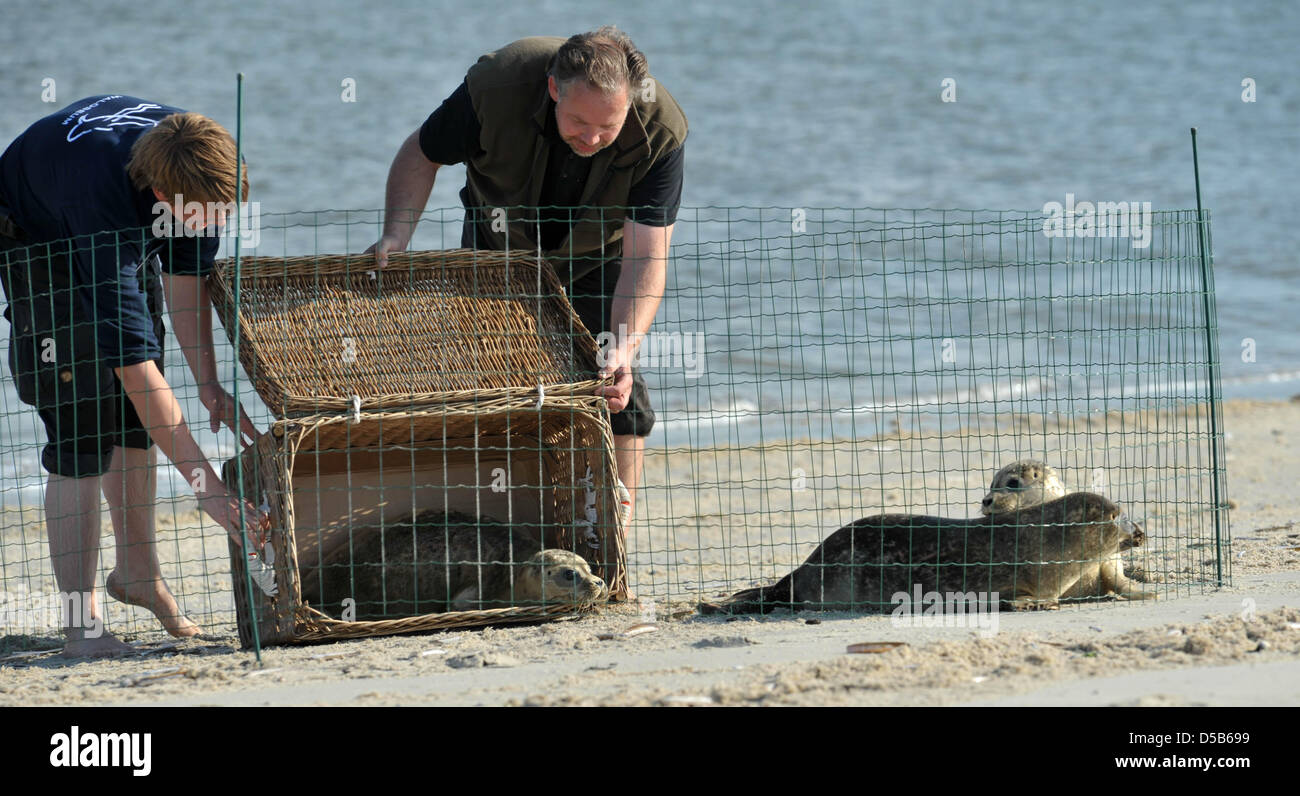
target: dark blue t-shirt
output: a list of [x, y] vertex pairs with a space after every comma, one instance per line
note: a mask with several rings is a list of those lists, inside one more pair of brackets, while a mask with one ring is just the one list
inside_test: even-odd
[[23, 231], [26, 245], [57, 242], [53, 250], [69, 252], [77, 298], [86, 317], [96, 319], [101, 358], [106, 367], [120, 367], [162, 357], [139, 270], [157, 253], [164, 270], [171, 274], [205, 275], [211, 268], [221, 240], [217, 236], [159, 237], [154, 234], [156, 198], [150, 188], [136, 189], [126, 172], [132, 146], [138, 138], [168, 116], [184, 110], [122, 95], [101, 95], [83, 99], [36, 122], [11, 143], [0, 159], [0, 209]]

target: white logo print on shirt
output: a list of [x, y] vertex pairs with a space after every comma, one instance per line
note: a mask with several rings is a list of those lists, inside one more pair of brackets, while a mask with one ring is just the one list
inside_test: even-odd
[[72, 142], [92, 132], [108, 132], [117, 127], [155, 127], [159, 121], [136, 115], [147, 110], [158, 109], [162, 106], [151, 103], [141, 103], [133, 107], [120, 110], [111, 114], [96, 116], [82, 115], [67, 135], [67, 141]]

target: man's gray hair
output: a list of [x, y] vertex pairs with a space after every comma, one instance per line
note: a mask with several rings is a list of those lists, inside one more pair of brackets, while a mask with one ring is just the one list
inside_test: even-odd
[[568, 85], [577, 80], [584, 80], [589, 87], [608, 96], [627, 89], [630, 98], [633, 89], [641, 87], [648, 74], [647, 59], [626, 34], [614, 26], [604, 26], [596, 30], [571, 36], [559, 49], [550, 73], [555, 78], [558, 90], [563, 93]]

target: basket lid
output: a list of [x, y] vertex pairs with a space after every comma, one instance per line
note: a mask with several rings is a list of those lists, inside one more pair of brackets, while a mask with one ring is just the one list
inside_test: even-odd
[[388, 268], [376, 271], [372, 254], [240, 258], [237, 305], [234, 260], [219, 260], [213, 273], [213, 301], [252, 384], [275, 416], [283, 418], [344, 409], [360, 401], [368, 409], [475, 399], [478, 392], [574, 388], [597, 377], [597, 343], [571, 307], [554, 272], [546, 262], [522, 253], [458, 249], [390, 254]]

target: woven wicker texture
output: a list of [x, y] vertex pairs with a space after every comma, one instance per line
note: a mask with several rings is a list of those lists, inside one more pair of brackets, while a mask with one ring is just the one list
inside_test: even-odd
[[[324, 616], [307, 604], [315, 588], [314, 572], [325, 552], [346, 541], [353, 529], [409, 514], [418, 500], [437, 508], [449, 490], [476, 488], [484, 493], [483, 471], [505, 459], [513, 472], [529, 474], [529, 484], [515, 484], [499, 497], [518, 520], [531, 510], [545, 526], [544, 545], [572, 550], [585, 557], [616, 597], [626, 592], [626, 557], [613, 490], [615, 466], [604, 400], [593, 396], [546, 395], [540, 404], [535, 396], [499, 397], [474, 403], [428, 407], [412, 411], [316, 416], [278, 422], [241, 456], [244, 494], [255, 502], [270, 505], [278, 596], [270, 598], [253, 588], [258, 631], [263, 645], [544, 619], [574, 612], [574, 607], [529, 606], [483, 611], [451, 612], [372, 622], [344, 622]], [[251, 646], [253, 628], [241, 554], [231, 545], [232, 568], [241, 641]], [[417, 459], [433, 462], [446, 483], [432, 485], [410, 468]], [[351, 490], [338, 489], [329, 481], [331, 467], [346, 476]], [[236, 483], [237, 460], [229, 461], [223, 475], [228, 483]], [[506, 519], [500, 503], [491, 510]], [[467, 477], [478, 483], [455, 482]]]
[[538, 606], [492, 609], [423, 615], [409, 618], [369, 621], [345, 622], [333, 619], [306, 605], [299, 612], [298, 631], [290, 641], [294, 643], [304, 643], [376, 636], [546, 621], [565, 618], [574, 618], [590, 611], [592, 606]]
[[262, 399], [278, 418], [344, 409], [357, 395], [370, 410], [465, 399], [464, 391], [547, 387], [563, 390], [596, 377], [597, 344], [571, 308], [550, 265], [524, 254], [459, 249], [392, 254], [388, 269], [373, 270], [373, 254], [241, 258], [239, 280], [239, 305], [236, 313], [234, 262], [219, 260], [213, 275], [213, 299], [232, 343], [236, 342], [241, 362]]

